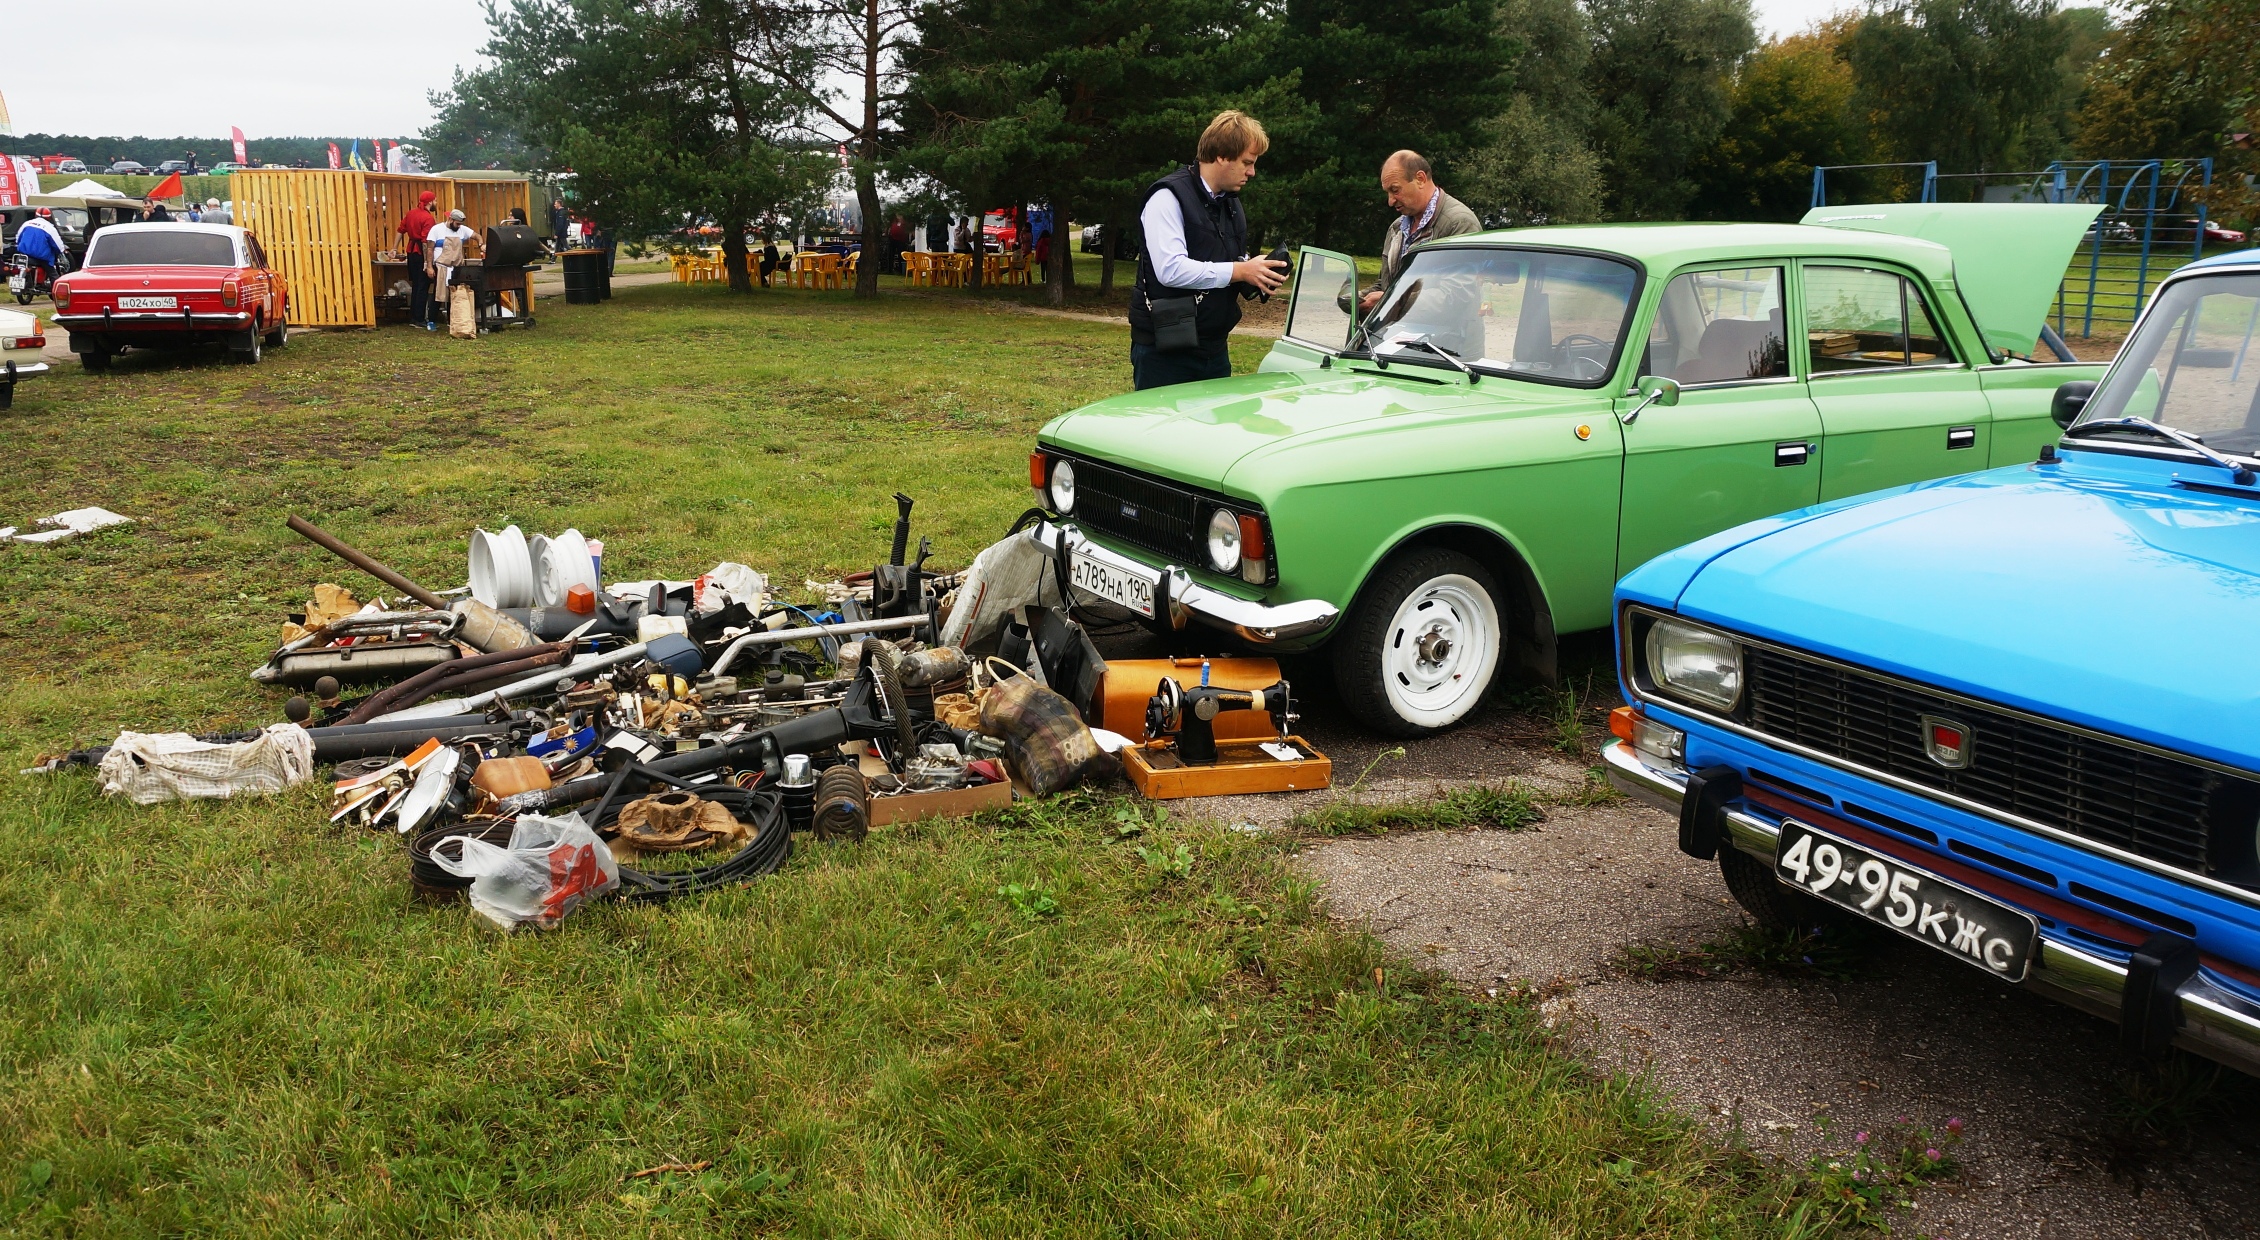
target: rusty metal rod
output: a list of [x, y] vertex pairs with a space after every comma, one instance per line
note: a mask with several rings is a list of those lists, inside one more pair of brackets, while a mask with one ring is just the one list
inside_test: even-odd
[[331, 552], [352, 565], [416, 599], [429, 607], [444, 611], [451, 605], [440, 596], [418, 585], [391, 568], [297, 516], [293, 515], [286, 520], [290, 529]]

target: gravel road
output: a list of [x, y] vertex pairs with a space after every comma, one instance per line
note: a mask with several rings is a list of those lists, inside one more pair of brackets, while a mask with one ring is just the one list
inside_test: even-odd
[[[2116, 1027], [1999, 982], [1935, 951], [1880, 933], [1851, 954], [1849, 978], [1743, 970], [1679, 981], [1636, 980], [1620, 963], [1626, 946], [1713, 944], [1743, 923], [1713, 866], [1679, 854], [1673, 820], [1627, 801], [1575, 804], [1596, 753], [1555, 751], [1550, 721], [1501, 703], [1461, 729], [1380, 764], [1364, 795], [1424, 797], [1468, 780], [1517, 779], [1554, 801], [1543, 824], [1524, 832], [1433, 832], [1319, 842], [1299, 860], [1322, 885], [1329, 911], [1472, 987], [1538, 985], [1584, 1055], [1620, 1070], [1646, 1074], [1689, 1115], [1789, 1165], [1849, 1153], [1855, 1133], [1907, 1116], [1936, 1130], [1957, 1116], [1966, 1123], [1959, 1178], [1924, 1189], [1899, 1231], [1941, 1237], [2216, 1237], [2260, 1234], [2260, 1084], [2189, 1058], [2164, 1075], [2127, 1073], [2114, 1060]], [[1314, 668], [1290, 666], [1307, 714], [1301, 732], [1335, 760], [1339, 790], [1386, 745], [1343, 725]], [[1334, 793], [1183, 801], [1183, 812], [1270, 827]], [[1597, 652], [1581, 652], [1599, 680], [1584, 710], [1588, 743], [1613, 694]]]

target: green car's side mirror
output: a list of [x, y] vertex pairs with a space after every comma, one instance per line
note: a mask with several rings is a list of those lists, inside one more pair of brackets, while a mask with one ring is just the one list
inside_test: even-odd
[[2058, 387], [2053, 395], [2051, 409], [2052, 420], [2061, 428], [2068, 429], [2084, 410], [2085, 406], [2097, 386], [2096, 380], [2069, 381]]
[[1624, 425], [1632, 425], [1643, 411], [1651, 405], [1674, 406], [1679, 402], [1681, 391], [1679, 383], [1674, 379], [1653, 375], [1640, 377], [1635, 388], [1642, 398], [1632, 409], [1620, 416], [1620, 422]]

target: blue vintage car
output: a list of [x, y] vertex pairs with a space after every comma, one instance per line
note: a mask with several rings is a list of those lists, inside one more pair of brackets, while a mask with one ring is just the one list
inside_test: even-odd
[[2260, 476], [2260, 250], [2191, 263], [2163, 285], [2102, 382], [2066, 383], [2055, 398], [2063, 436], [2032, 463], [1886, 490], [1742, 525], [1651, 560], [1619, 583], [1614, 621], [1624, 694], [1605, 761], [1617, 788], [1678, 814], [1680, 848], [1718, 863], [1736, 900], [1764, 925], [1793, 926], [1824, 912], [1870, 920], [1998, 977], [2119, 1022], [2128, 1052], [2156, 1056], [2173, 1044], [2260, 1074]]

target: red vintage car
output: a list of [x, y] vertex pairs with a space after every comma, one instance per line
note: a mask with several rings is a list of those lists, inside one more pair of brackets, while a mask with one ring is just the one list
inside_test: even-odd
[[256, 364], [267, 347], [287, 344], [289, 293], [284, 277], [270, 267], [256, 239], [239, 226], [195, 223], [132, 223], [103, 228], [93, 236], [82, 268], [57, 282], [53, 288], [54, 322], [68, 330], [71, 348], [88, 370], [101, 370], [126, 348], [156, 348], [224, 341], [236, 363]]

